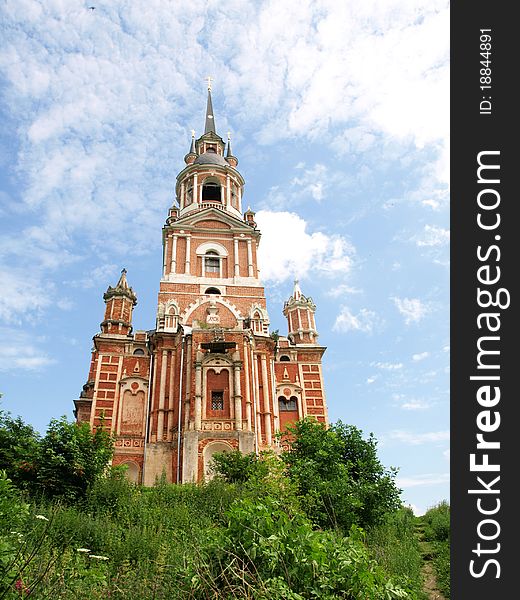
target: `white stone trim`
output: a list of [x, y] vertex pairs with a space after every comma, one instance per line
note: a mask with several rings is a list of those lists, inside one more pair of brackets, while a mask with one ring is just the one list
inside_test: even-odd
[[228, 257], [228, 252], [225, 247], [221, 244], [214, 241], [205, 242], [196, 247], [196, 252], [197, 256], [202, 256], [206, 255], [210, 251], [215, 251], [221, 257]]

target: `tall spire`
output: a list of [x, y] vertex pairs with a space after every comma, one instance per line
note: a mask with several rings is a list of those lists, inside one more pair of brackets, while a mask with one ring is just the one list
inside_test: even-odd
[[299, 300], [302, 296], [301, 288], [300, 288], [298, 279], [295, 279], [294, 281], [293, 296], [294, 299]]
[[211, 91], [211, 82], [212, 78], [208, 76], [207, 78], [208, 82], [208, 93], [206, 114], [205, 125], [204, 133], [216, 133], [214, 116], [212, 104]]

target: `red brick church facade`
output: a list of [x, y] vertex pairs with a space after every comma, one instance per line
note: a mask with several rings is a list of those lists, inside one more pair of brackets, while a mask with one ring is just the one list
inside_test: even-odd
[[244, 182], [228, 138], [227, 144], [216, 132], [210, 89], [208, 95], [204, 134], [196, 140], [193, 135], [190, 151], [184, 158], [186, 165], [178, 175], [174, 201], [163, 228], [163, 270], [159, 288], [156, 327], [151, 331], [132, 331], [132, 313], [137, 300], [123, 269], [119, 282], [104, 293], [105, 314], [100, 333], [95, 335], [89, 377], [75, 406], [76, 420], [95, 426], [102, 417], [116, 438], [113, 464], [127, 464], [129, 477], [148, 486], [164, 473], [169, 482], [200, 481], [209, 474], [208, 468], [213, 453], [237, 448], [246, 453], [277, 447], [276, 434], [288, 424], [309, 414], [326, 423], [327, 417], [321, 362], [325, 348], [319, 345], [314, 316], [316, 307], [311, 299], [303, 295], [296, 281], [293, 293], [282, 309], [288, 321], [288, 337], [271, 335], [265, 295], [256, 263], [260, 235], [253, 210], [241, 211]]

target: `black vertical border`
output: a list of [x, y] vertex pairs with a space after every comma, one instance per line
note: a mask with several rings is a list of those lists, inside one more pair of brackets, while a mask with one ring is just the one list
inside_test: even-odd
[[[520, 193], [515, 187], [520, 173], [520, 153], [516, 140], [520, 135], [518, 107], [514, 89], [520, 70], [517, 65], [520, 54], [517, 43], [520, 37], [513, 13], [514, 3], [473, 0], [469, 2], [455, 1], [451, 3], [451, 335], [451, 512], [452, 519], [451, 562], [451, 598], [455, 600], [506, 599], [520, 596], [518, 581], [520, 562], [516, 543], [520, 528], [520, 496], [514, 488], [520, 474], [516, 464], [520, 455], [520, 423], [517, 418], [520, 397], [515, 370], [520, 374], [518, 343], [520, 332], [518, 313], [518, 287], [520, 250], [516, 240], [520, 240]], [[478, 473], [470, 471], [470, 454], [476, 452], [477, 416], [483, 409], [476, 400], [476, 392], [482, 383], [469, 380], [470, 376], [484, 373], [477, 370], [477, 339], [486, 333], [477, 328], [477, 314], [491, 310], [499, 312], [501, 322], [499, 350], [501, 400], [497, 407], [501, 421], [499, 429], [487, 438], [500, 441], [500, 450], [489, 450], [489, 462], [500, 464], [500, 473]], [[477, 194], [483, 187], [477, 183], [477, 154], [489, 150], [500, 150], [500, 184], [493, 187], [500, 192], [500, 227], [491, 232], [480, 229], [477, 224]], [[488, 264], [501, 268], [501, 280], [494, 288], [503, 287], [511, 293], [511, 303], [508, 309], [479, 309], [477, 302], [477, 281], [477, 269], [484, 264], [477, 259], [477, 246], [488, 247], [495, 242], [500, 248], [500, 260], [496, 263], [497, 253], [492, 254]], [[491, 29], [492, 41], [491, 58], [492, 90], [480, 90], [480, 29]], [[478, 488], [477, 475], [488, 481], [500, 474], [499, 494], [482, 494], [482, 506], [489, 508], [496, 506], [496, 497], [500, 498], [500, 509], [496, 515], [486, 517], [477, 510], [477, 494], [469, 494], [468, 490]], [[481, 540], [477, 532], [479, 522], [487, 518], [496, 519], [500, 526], [500, 535], [493, 541]], [[476, 560], [474, 571], [481, 573], [487, 559], [496, 559], [500, 565], [500, 577], [496, 577], [498, 569], [494, 563], [488, 565], [480, 578], [472, 576], [469, 569], [471, 559]], [[492, 114], [480, 114], [480, 100], [491, 95]], [[476, 556], [477, 543], [484, 549], [499, 551]], [[480, 531], [492, 536], [493, 525], [487, 524]]]

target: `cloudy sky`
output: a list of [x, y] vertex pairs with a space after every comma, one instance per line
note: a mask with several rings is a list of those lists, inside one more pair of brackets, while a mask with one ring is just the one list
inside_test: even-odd
[[98, 331], [104, 308], [102, 294], [125, 266], [138, 299], [133, 325], [139, 329], [153, 329], [161, 262], [161, 228], [173, 198], [174, 183], [190, 144], [190, 131], [203, 132], [206, 89], [205, 76], [212, 75], [217, 132], [224, 138], [229, 130], [246, 184], [244, 204], [256, 211], [261, 233], [261, 274], [267, 290], [272, 329], [287, 330], [281, 308], [297, 275], [304, 293], [316, 301], [320, 342], [328, 348], [324, 362], [330, 416], [375, 434], [384, 464], [397, 467], [404, 500], [420, 512], [449, 496], [449, 191], [448, 187], [449, 83], [449, 3], [439, 0], [262, 1], [167, 1], [4, 0], [0, 6], [1, 49], [0, 212], [3, 233], [0, 239], [0, 388], [3, 406], [44, 431], [51, 417], [72, 414], [72, 405], [87, 377], [92, 336]]

